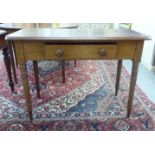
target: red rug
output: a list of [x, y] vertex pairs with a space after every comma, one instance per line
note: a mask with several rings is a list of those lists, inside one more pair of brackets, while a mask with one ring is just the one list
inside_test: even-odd
[[30, 89], [33, 109], [33, 123], [29, 123], [29, 118], [26, 109], [25, 100], [23, 94], [23, 90], [20, 78], [20, 72], [17, 70], [18, 78], [18, 83], [15, 87], [16, 94], [12, 94], [8, 85], [6, 73], [2, 58], [0, 58], [0, 126], [0, 130], [100, 130], [141, 130], [155, 130], [155, 104], [153, 104], [141, 90], [139, 87], [136, 87], [132, 113], [130, 119], [125, 119], [130, 77], [126, 70], [123, 67], [120, 86], [118, 97], [114, 97], [114, 90], [116, 74], [116, 61], [77, 61], [77, 67], [74, 67], [74, 62], [68, 60], [65, 65], [66, 71], [66, 82], [64, 85], [62, 82], [61, 69], [59, 61], [48, 61], [40, 62], [39, 66], [41, 94], [41, 98], [37, 99], [32, 65], [31, 61], [27, 63], [28, 68]]

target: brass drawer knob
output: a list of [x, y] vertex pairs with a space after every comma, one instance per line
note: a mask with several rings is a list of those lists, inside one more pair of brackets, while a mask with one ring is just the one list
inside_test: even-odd
[[57, 49], [56, 52], [56, 56], [60, 57], [64, 55], [64, 53], [62, 49]]
[[107, 55], [107, 51], [105, 49], [101, 49], [100, 48], [99, 55], [104, 56], [106, 56]]

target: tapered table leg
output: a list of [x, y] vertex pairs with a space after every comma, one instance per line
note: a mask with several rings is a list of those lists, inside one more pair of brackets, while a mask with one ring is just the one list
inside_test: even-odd
[[13, 51], [15, 58], [15, 62], [17, 69], [18, 67], [18, 63], [16, 54], [15, 50], [15, 46], [13, 42], [12, 45], [13, 49], [14, 53]]
[[76, 68], [76, 58], [74, 61], [74, 65]]
[[118, 60], [117, 71], [116, 81], [115, 88], [115, 96], [117, 96], [120, 82], [121, 71], [122, 65], [122, 60]]
[[12, 92], [14, 92], [14, 85], [12, 77], [11, 68], [10, 56], [8, 50], [8, 48], [1, 49], [3, 50], [4, 61], [6, 69], [8, 75], [9, 85], [11, 89]]
[[40, 98], [40, 93], [39, 80], [39, 76], [38, 67], [38, 63], [35, 59], [33, 62], [34, 73], [35, 79], [35, 81], [37, 93], [38, 98]]
[[133, 61], [132, 67], [132, 71], [130, 85], [129, 96], [127, 108], [127, 117], [131, 117], [130, 116], [132, 110], [132, 106], [134, 94], [135, 87], [137, 79], [137, 76], [139, 63]]
[[29, 115], [31, 122], [33, 118], [32, 117], [32, 108], [30, 96], [29, 89], [28, 78], [27, 73], [26, 64], [22, 64], [21, 66], [20, 64], [21, 77], [22, 79], [24, 92], [26, 101], [27, 110], [29, 114]]
[[63, 83], [65, 83], [65, 61], [63, 59], [61, 62], [62, 73]]
[[10, 56], [11, 64], [14, 77], [14, 80], [16, 84], [17, 82], [17, 78], [16, 74], [15, 63], [13, 51], [13, 47], [11, 42], [9, 41], [6, 43], [8, 44], [8, 48]]

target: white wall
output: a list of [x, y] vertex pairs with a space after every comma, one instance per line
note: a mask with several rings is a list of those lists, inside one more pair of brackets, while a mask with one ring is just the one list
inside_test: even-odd
[[78, 23], [80, 29], [98, 29], [98, 28], [102, 29], [103, 28], [104, 29], [109, 28], [113, 25], [109, 23]]
[[149, 41], [145, 41], [143, 50], [142, 61], [141, 61], [143, 65], [147, 67], [149, 70], [153, 70], [152, 64], [153, 52], [155, 41], [155, 23], [133, 23], [132, 25], [132, 29], [134, 30], [145, 34], [151, 36], [152, 40]]

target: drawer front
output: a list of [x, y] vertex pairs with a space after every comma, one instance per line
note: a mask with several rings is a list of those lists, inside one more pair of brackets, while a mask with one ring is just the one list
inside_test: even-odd
[[93, 45], [51, 45], [45, 44], [45, 58], [48, 59], [115, 59], [116, 57], [117, 48], [117, 44]]

